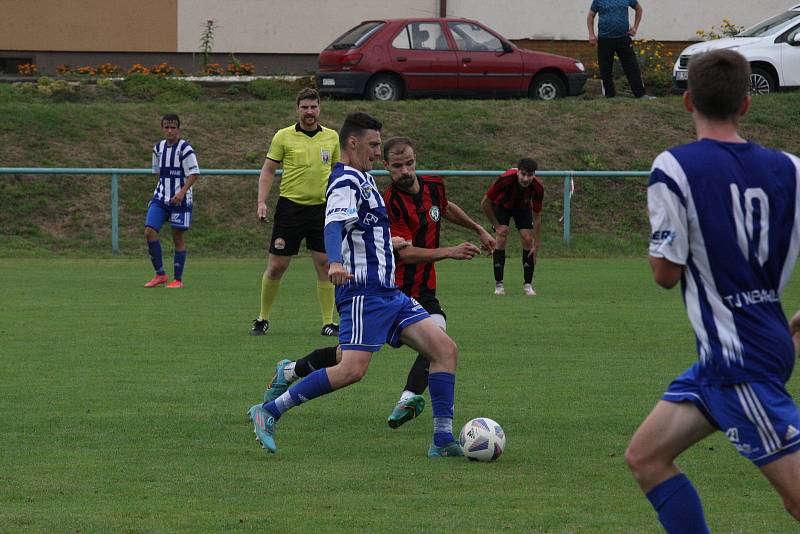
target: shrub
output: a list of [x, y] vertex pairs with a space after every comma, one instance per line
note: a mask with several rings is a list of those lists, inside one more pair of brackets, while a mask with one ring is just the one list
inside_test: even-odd
[[278, 80], [253, 80], [248, 83], [247, 87], [247, 91], [255, 97], [263, 100], [293, 98], [296, 94], [298, 89], [292, 83]]
[[150, 73], [155, 75], [162, 76], [167, 76], [180, 75], [184, 72], [180, 69], [172, 66], [166, 62], [162, 62], [161, 64], [155, 65], [150, 69]]
[[723, 19], [721, 24], [719, 30], [714, 26], [707, 32], [701, 28], [694, 33], [701, 39], [706, 41], [719, 39], [729, 37], [734, 37], [744, 30], [744, 26], [739, 26], [733, 23], [728, 19]]
[[122, 82], [122, 91], [129, 97], [147, 100], [193, 100], [198, 98], [201, 94], [201, 88], [192, 83], [187, 81], [167, 78], [145, 74], [132, 74]]
[[105, 63], [98, 66], [96, 70], [97, 74], [104, 76], [117, 76], [122, 74], [122, 69], [118, 65], [109, 63]]
[[104, 78], [100, 78], [102, 79], [97, 80], [96, 87], [96, 93], [100, 96], [111, 97], [115, 97], [119, 96], [123, 91], [118, 87], [116, 83], [111, 80]]
[[150, 70], [142, 65], [137, 63], [132, 66], [127, 72], [128, 75], [137, 74], [142, 74], [146, 75], [150, 73]]
[[88, 66], [81, 66], [74, 70], [74, 73], [79, 75], [86, 76], [97, 76], [97, 71], [94, 67]]
[[59, 101], [76, 101], [80, 99], [80, 94], [77, 87], [64, 80], [55, 80], [52, 84], [48, 86], [50, 90], [49, 96], [54, 100]]
[[70, 65], [66, 64], [61, 64], [56, 67], [56, 70], [57, 74], [64, 76], [68, 75], [72, 73], [72, 69]]
[[204, 71], [202, 71], [202, 75], [213, 76], [221, 76], [225, 74], [225, 72], [221, 65], [217, 63], [209, 63], [206, 67]]
[[25, 76], [32, 76], [38, 74], [38, 68], [36, 64], [29, 63], [25, 63], [18, 66], [18, 73]]

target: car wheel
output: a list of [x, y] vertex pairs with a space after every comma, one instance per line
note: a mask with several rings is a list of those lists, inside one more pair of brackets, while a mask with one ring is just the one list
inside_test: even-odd
[[772, 75], [765, 70], [756, 67], [751, 69], [750, 82], [750, 95], [759, 95], [772, 93], [776, 91], [777, 87]]
[[402, 96], [402, 84], [400, 80], [394, 76], [388, 75], [378, 75], [371, 79], [367, 87], [366, 96], [369, 100], [388, 101], [393, 101], [400, 100]]
[[552, 73], [544, 73], [535, 77], [530, 87], [529, 94], [529, 98], [540, 100], [551, 100], [566, 96], [566, 90], [565, 85], [561, 78], [557, 75]]

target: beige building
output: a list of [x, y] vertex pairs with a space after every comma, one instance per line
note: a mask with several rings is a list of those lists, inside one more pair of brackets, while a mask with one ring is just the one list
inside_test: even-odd
[[[166, 61], [189, 72], [199, 69], [200, 38], [207, 21], [214, 20], [213, 61], [224, 63], [232, 52], [241, 60], [254, 63], [259, 74], [284, 72], [303, 73], [314, 71], [316, 54], [337, 36], [361, 21], [376, 18], [446, 16], [473, 18], [482, 21], [502, 34], [531, 48], [555, 49], [579, 52], [586, 39], [585, 17], [592, 0], [516, 0], [493, 2], [482, 0], [307, 0], [303, 2], [279, 0], [84, 0], [69, 2], [55, 2], [51, 0], [2, 0], [3, 15], [0, 19], [0, 70], [14, 73], [19, 62], [36, 62], [44, 72], [53, 72], [58, 64], [89, 65], [111, 62], [126, 68], [135, 63], [150, 65]], [[685, 0], [642, 0], [645, 16], [638, 36], [643, 38], [677, 42], [676, 46], [696, 38], [695, 30], [719, 26], [723, 19], [747, 26], [790, 7], [784, 0], [762, 0], [758, 3]]]

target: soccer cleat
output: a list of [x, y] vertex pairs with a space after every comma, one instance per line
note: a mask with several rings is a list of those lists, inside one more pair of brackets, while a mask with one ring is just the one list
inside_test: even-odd
[[256, 404], [250, 408], [249, 413], [250, 417], [254, 424], [254, 432], [258, 441], [261, 443], [262, 447], [266, 449], [271, 453], [275, 453], [277, 449], [274, 438], [277, 422], [272, 415], [263, 408], [262, 404]]
[[170, 288], [183, 288], [183, 285], [181, 280], [174, 280], [165, 287]]
[[504, 286], [502, 282], [498, 282], [495, 287], [494, 294], [497, 295], [505, 295], [505, 291]]
[[165, 274], [156, 274], [151, 280], [144, 285], [145, 288], [151, 288], [167, 284], [168, 280], [168, 276]]
[[414, 395], [406, 399], [399, 401], [395, 406], [387, 421], [388, 425], [393, 429], [397, 428], [406, 422], [420, 415], [424, 409], [425, 405], [425, 398], [421, 395]]
[[334, 323], [330, 323], [323, 326], [320, 334], [323, 336], [339, 336], [339, 325]]
[[291, 360], [287, 359], [283, 359], [276, 364], [275, 370], [275, 374], [271, 381], [267, 386], [267, 388], [264, 394], [264, 402], [269, 402], [276, 399], [288, 389], [289, 384], [285, 377], [284, 369], [287, 364], [291, 363]]
[[450, 442], [443, 446], [439, 447], [436, 446], [432, 443], [428, 451], [428, 458], [449, 457], [463, 457], [464, 454], [463, 450], [458, 442], [454, 440], [455, 441]]
[[523, 291], [526, 296], [536, 296], [536, 293], [531, 284], [524, 284], [523, 287]]
[[269, 321], [267, 320], [256, 319], [254, 320], [250, 331], [250, 335], [255, 336], [265, 335], [269, 328]]

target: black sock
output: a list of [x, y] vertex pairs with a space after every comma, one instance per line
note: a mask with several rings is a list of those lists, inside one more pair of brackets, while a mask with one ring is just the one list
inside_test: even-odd
[[315, 370], [335, 366], [337, 362], [336, 360], [337, 346], [322, 348], [313, 351], [306, 356], [296, 361], [294, 371], [297, 376], [302, 378], [308, 375]]
[[420, 396], [426, 389], [428, 384], [429, 360], [420, 354], [419, 353], [408, 375], [405, 390], [410, 391]]
[[495, 282], [502, 282], [504, 274], [505, 254], [505, 250], [500, 250], [496, 249], [493, 253], [493, 263]]
[[524, 284], [530, 284], [532, 283], [535, 264], [533, 260], [529, 255], [531, 250], [522, 250], [522, 259], [524, 278]]

